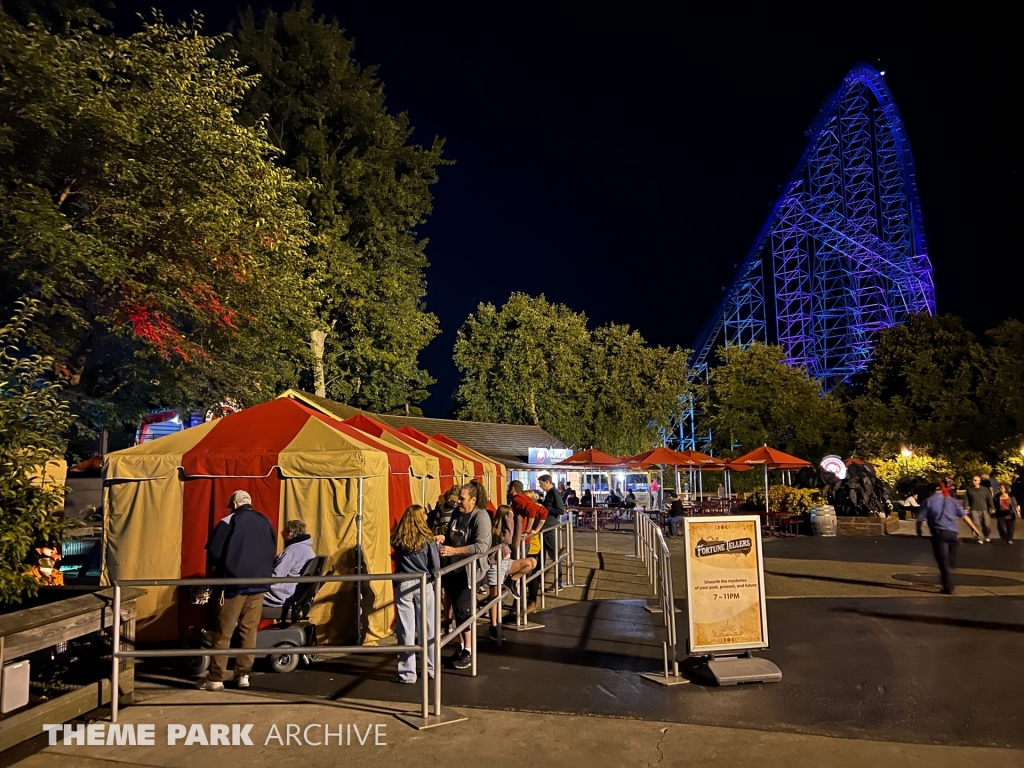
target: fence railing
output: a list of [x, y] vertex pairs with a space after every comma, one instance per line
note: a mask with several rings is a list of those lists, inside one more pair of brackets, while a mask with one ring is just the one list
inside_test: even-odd
[[[468, 629], [471, 634], [470, 650], [472, 655], [471, 676], [477, 676], [477, 622], [497, 606], [498, 645], [503, 644], [502, 625], [502, 606], [505, 590], [499, 564], [496, 596], [482, 602], [478, 599], [477, 588], [486, 582], [467, 581], [471, 597], [470, 616], [446, 633], [442, 632], [442, 582], [445, 575], [470, 566], [476, 571], [482, 565], [485, 573], [492, 557], [498, 563], [504, 546], [498, 544], [482, 553], [467, 556], [432, 573], [350, 574], [331, 576], [267, 577], [241, 579], [215, 578], [193, 579], [144, 579], [114, 580], [112, 584], [114, 605], [112, 633], [116, 640], [112, 657], [112, 689], [118, 690], [119, 665], [122, 659], [166, 658], [188, 658], [196, 656], [257, 657], [298, 654], [392, 654], [412, 652], [420, 656], [419, 682], [421, 686], [420, 716], [403, 715], [402, 719], [418, 728], [449, 721], [442, 711], [441, 649]], [[354, 645], [328, 645], [246, 648], [223, 648], [140, 649], [126, 647], [122, 640], [120, 614], [122, 588], [151, 586], [172, 587], [267, 585], [280, 584], [365, 583], [375, 581], [405, 582], [416, 581], [420, 595], [419, 642], [413, 645], [372, 646]], [[529, 578], [540, 578], [541, 607], [546, 589], [544, 574], [564, 562], [574, 577], [574, 555], [571, 525], [568, 521], [546, 530], [555, 532], [556, 558], [545, 565], [542, 544], [539, 566]], [[428, 631], [426, 589], [434, 589], [434, 629], [433, 638]], [[433, 717], [431, 713], [427, 655], [432, 644], [434, 657]], [[517, 623], [527, 615], [523, 598], [526, 583], [524, 578], [517, 601]], [[111, 703], [111, 723], [117, 723], [118, 703], [115, 696]], [[562, 589], [557, 575], [553, 587], [556, 594]]]
[[672, 567], [672, 557], [661, 529], [649, 514], [637, 509], [634, 513], [635, 546], [636, 556], [644, 562], [655, 596], [659, 598], [658, 606], [647, 608], [654, 614], [661, 613], [664, 621], [665, 639], [662, 644], [663, 654], [663, 674], [644, 673], [645, 678], [669, 685], [687, 682], [679, 673], [675, 600]]

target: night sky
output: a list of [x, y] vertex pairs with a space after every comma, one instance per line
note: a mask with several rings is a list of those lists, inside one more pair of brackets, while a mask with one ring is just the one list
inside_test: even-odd
[[[455, 331], [481, 300], [502, 304], [513, 290], [541, 294], [587, 314], [594, 325], [613, 321], [632, 324], [652, 343], [690, 347], [750, 248], [805, 145], [805, 133], [820, 106], [854, 64], [864, 61], [884, 70], [911, 141], [940, 310], [961, 315], [976, 333], [1005, 317], [1018, 316], [1021, 194], [1021, 50], [1016, 19], [962, 6], [946, 16], [842, 2], [781, 10], [776, 3], [754, 12], [723, 6], [665, 13], [663, 5], [546, 4], [356, 3], [319, 1], [316, 8], [337, 18], [357, 43], [356, 56], [364, 64], [378, 64], [392, 110], [408, 111], [422, 144], [439, 134], [457, 165], [442, 169], [433, 215], [421, 233], [429, 238], [428, 307], [439, 316], [443, 332], [425, 352], [422, 363], [438, 380], [423, 408], [429, 416], [446, 416], [458, 375], [450, 360]], [[223, 31], [237, 4], [150, 0], [173, 19], [198, 6], [211, 33]], [[123, 2], [113, 15], [122, 21], [136, 8]]]

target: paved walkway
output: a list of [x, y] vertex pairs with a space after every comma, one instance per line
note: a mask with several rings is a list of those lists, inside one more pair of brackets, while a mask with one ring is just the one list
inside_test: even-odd
[[[649, 766], [736, 766], [752, 761], [767, 768], [861, 768], [866, 765], [911, 768], [1018, 768], [1024, 761], [1024, 751], [848, 740], [796, 734], [634, 720], [479, 710], [465, 711], [470, 719], [432, 731], [417, 732], [393, 718], [394, 705], [371, 702], [333, 704], [251, 694], [186, 691], [165, 695], [124, 710], [121, 722], [156, 724], [157, 743], [163, 743], [167, 723], [252, 723], [253, 747], [193, 746], [157, 747], [49, 747], [17, 764], [19, 768], [128, 768], [135, 765], [156, 768], [197, 768], [243, 764], [253, 768], [311, 768], [344, 764], [438, 768], [518, 767], [526, 762], [545, 768], [645, 768]], [[311, 723], [350, 724], [365, 734], [367, 726], [382, 726], [384, 746], [350, 744], [346, 746], [280, 745], [275, 739], [264, 745], [273, 724], [284, 737], [289, 723], [306, 725]], [[320, 731], [314, 728], [309, 739], [317, 742]]]

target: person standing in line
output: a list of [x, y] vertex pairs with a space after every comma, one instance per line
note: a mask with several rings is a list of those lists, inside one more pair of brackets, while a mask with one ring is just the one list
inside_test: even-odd
[[[455, 563], [486, 552], [491, 546], [491, 520], [487, 508], [488, 500], [486, 490], [479, 481], [473, 480], [460, 488], [459, 508], [452, 516], [445, 535], [435, 537], [440, 545], [440, 555]], [[486, 575], [486, 566], [478, 559], [443, 576], [443, 587], [450, 597], [457, 625], [466, 622], [471, 618], [473, 591]], [[451, 657], [451, 664], [456, 669], [466, 669], [472, 667], [471, 630], [467, 628], [462, 633], [463, 647]]]
[[961, 517], [980, 539], [981, 534], [967, 511], [951, 498], [944, 496], [936, 485], [926, 485], [919, 490], [918, 500], [921, 505], [916, 515], [916, 530], [918, 536], [923, 536], [923, 525], [927, 521], [931, 534], [931, 543], [940, 573], [943, 594], [953, 594], [953, 586], [951, 572], [955, 567], [959, 541], [958, 521]]
[[975, 475], [972, 479], [972, 485], [967, 488], [966, 507], [974, 523], [973, 528], [978, 531], [977, 538], [978, 543], [985, 543], [989, 542], [990, 527], [988, 521], [988, 515], [994, 512], [994, 503], [991, 490], [988, 486], [982, 484], [982, 478]]
[[1013, 544], [1016, 519], [1021, 516], [1018, 502], [1009, 492], [1007, 487], [1004, 483], [1000, 488], [1000, 492], [995, 501], [995, 512], [998, 530], [1001, 538], [1009, 545]]
[[[395, 630], [399, 645], [417, 645], [426, 636], [428, 645], [427, 660], [427, 673], [431, 680], [434, 676], [434, 648], [435, 642], [433, 573], [440, 569], [440, 557], [435, 535], [427, 525], [426, 514], [422, 506], [414, 504], [407, 508], [395, 529], [390, 541], [394, 549], [395, 573], [415, 574], [427, 573], [428, 588], [422, 593], [418, 579], [395, 583], [396, 625]], [[398, 671], [392, 682], [407, 684], [417, 683], [416, 651], [398, 652]], [[422, 626], [420, 606], [425, 603], [426, 610], [426, 629]]]
[[[216, 526], [206, 547], [213, 574], [215, 578], [255, 578], [272, 576], [276, 552], [277, 536], [269, 519], [253, 508], [250, 494], [239, 489], [231, 495], [228, 506], [233, 511]], [[224, 586], [220, 592], [214, 628], [209, 634], [214, 650], [228, 648], [237, 625], [242, 648], [255, 648], [257, 631], [261, 617], [264, 594], [271, 590], [269, 585]], [[228, 657], [214, 654], [211, 658], [208, 678], [197, 686], [202, 690], [219, 691], [224, 689], [227, 672]], [[234, 668], [234, 680], [237, 688], [248, 688], [254, 656], [237, 656]]]
[[[554, 528], [561, 522], [567, 513], [563, 498], [554, 485], [551, 475], [545, 474], [538, 479], [544, 494], [543, 505], [549, 512], [544, 523], [543, 546], [548, 562], [554, 562], [553, 577], [555, 585], [560, 582], [560, 565], [557, 561], [556, 541]], [[544, 579], [543, 574], [540, 579]]]
[[455, 485], [442, 495], [428, 519], [428, 524], [432, 531], [437, 535], [443, 534], [447, 528], [450, 519], [453, 512], [458, 506], [460, 486]]
[[[534, 571], [539, 561], [539, 551], [540, 537], [539, 533], [542, 529], [548, 515], [547, 508], [536, 502], [533, 492], [524, 492], [520, 483], [518, 491], [513, 497], [510, 505], [515, 517], [515, 523], [512, 550], [518, 558], [521, 543], [525, 543], [524, 557], [516, 560], [516, 564], [523, 563], [524, 575]], [[527, 612], [535, 611], [540, 581], [536, 577], [527, 584]]]

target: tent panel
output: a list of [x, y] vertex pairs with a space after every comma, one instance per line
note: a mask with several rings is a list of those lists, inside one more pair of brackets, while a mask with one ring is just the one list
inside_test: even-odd
[[[354, 479], [312, 479], [288, 478], [282, 485], [282, 520], [296, 519], [305, 522], [315, 551], [328, 557], [331, 574], [355, 573], [358, 565], [357, 548], [358, 481]], [[367, 573], [391, 573], [388, 517], [380, 512], [387, 508], [387, 481], [381, 476], [363, 479], [363, 571]], [[310, 620], [318, 627], [318, 642], [324, 644], [352, 642], [355, 636], [355, 586], [350, 584], [325, 584], [318, 593], [310, 613]], [[385, 581], [363, 586], [363, 609], [367, 643], [375, 643], [390, 633], [393, 614], [393, 594], [391, 585]]]
[[192, 448], [184, 454], [182, 464], [188, 476], [265, 476], [271, 473], [277, 463], [280, 452], [293, 440], [309, 419], [308, 412], [296, 402], [289, 400], [274, 400], [227, 416], [212, 422], [216, 425]]
[[[104, 492], [104, 545], [101, 584], [109, 584], [111, 579], [156, 578], [180, 578], [183, 485], [179, 473], [175, 472], [173, 476], [149, 481], [114, 482]], [[149, 640], [177, 639], [178, 635], [178, 619], [175, 607], [176, 588], [146, 587], [146, 594], [138, 599], [137, 630], [139, 637]]]
[[104, 457], [102, 474], [105, 480], [126, 479], [165, 478], [173, 475], [177, 479], [177, 471], [182, 462], [183, 455], [193, 448], [217, 426], [217, 421], [212, 421], [134, 447], [109, 453]]
[[279, 454], [277, 464], [286, 477], [323, 477], [340, 478], [384, 474], [387, 470], [387, 455], [339, 428], [343, 426], [339, 421], [331, 424], [321, 420], [317, 414], [306, 410], [291, 401], [278, 401], [292, 403], [303, 412], [306, 422]]

